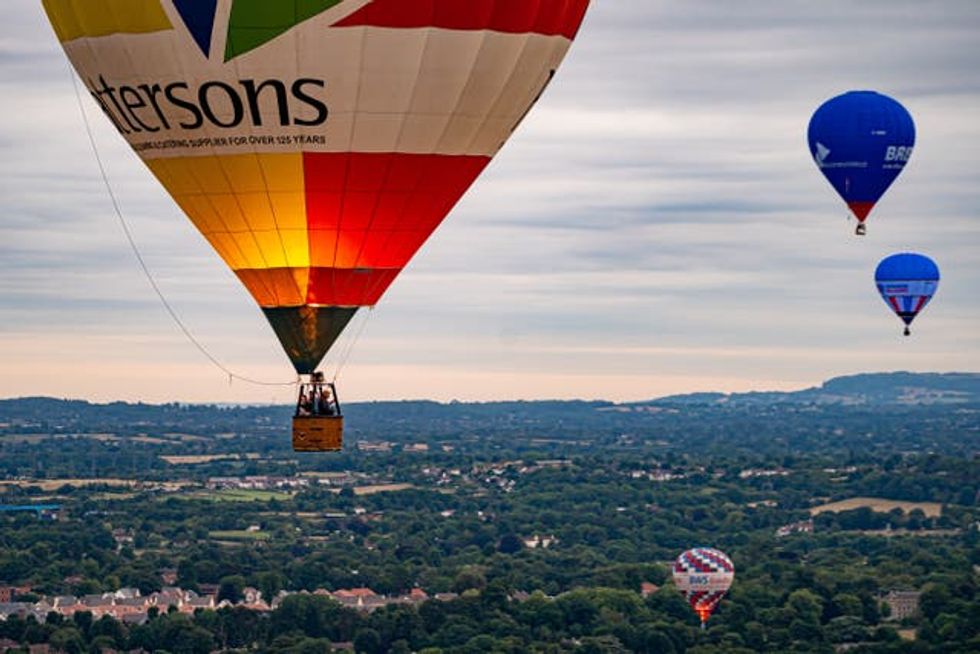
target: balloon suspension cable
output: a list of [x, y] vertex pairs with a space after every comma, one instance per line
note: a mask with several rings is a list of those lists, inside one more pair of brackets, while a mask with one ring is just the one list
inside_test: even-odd
[[353, 338], [349, 341], [339, 362], [337, 370], [332, 380], [335, 383], [343, 370], [349, 358], [353, 351], [354, 347], [359, 340], [374, 311], [374, 307], [370, 306], [362, 321]]
[[138, 263], [151, 287], [174, 322], [187, 339], [197, 348], [199, 352], [228, 377], [230, 385], [235, 380], [259, 386], [296, 386], [299, 381], [285, 382], [268, 382], [257, 380], [237, 374], [220, 362], [201, 342], [197, 340], [173, 308], [158, 285], [143, 257], [128, 225], [112, 187], [95, 139], [83, 101], [78, 81], [73, 71], [68, 68], [81, 115], [89, 142], [110, 200], [121, 227]]

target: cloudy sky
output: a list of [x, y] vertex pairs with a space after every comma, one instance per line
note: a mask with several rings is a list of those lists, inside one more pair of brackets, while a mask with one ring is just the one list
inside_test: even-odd
[[[973, 371], [980, 369], [980, 173], [980, 4], [974, 0], [823, 0], [597, 0], [556, 82], [528, 120], [371, 314], [341, 376], [342, 399], [433, 398], [443, 400], [586, 397], [630, 400], [698, 390], [793, 389], [862, 370]], [[153, 296], [116, 221], [83, 131], [66, 63], [36, 0], [8, 0], [0, 36], [0, 398], [40, 394], [101, 400], [287, 402], [292, 390], [229, 382], [183, 336]], [[240, 375], [288, 383], [292, 369], [251, 298], [105, 121], [89, 106], [114, 188], [145, 256], [165, 293], [198, 339]], [[874, 89], [896, 97], [912, 112], [918, 127], [916, 152], [905, 172], [871, 216], [867, 238], [855, 238], [844, 207], [810, 161], [804, 137], [810, 114], [823, 100], [850, 89]], [[873, 289], [873, 269], [882, 256], [907, 249], [933, 255], [943, 270], [942, 288], [907, 340]]]

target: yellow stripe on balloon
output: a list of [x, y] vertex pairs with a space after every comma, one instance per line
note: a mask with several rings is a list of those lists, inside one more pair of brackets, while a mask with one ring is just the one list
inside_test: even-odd
[[103, 0], [96, 2], [89, 0], [43, 0], [43, 5], [59, 39], [63, 43], [86, 37], [98, 37], [121, 33], [145, 33], [172, 30], [172, 25], [160, 3], [160, 0]]
[[[311, 264], [302, 153], [188, 157], [148, 160], [147, 165], [198, 229], [213, 244], [231, 269], [307, 268]], [[283, 279], [277, 294], [283, 294], [293, 283]]]

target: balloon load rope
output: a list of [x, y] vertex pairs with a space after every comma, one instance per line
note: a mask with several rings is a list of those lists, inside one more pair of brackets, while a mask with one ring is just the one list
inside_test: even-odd
[[363, 333], [370, 318], [373, 314], [374, 308], [372, 305], [361, 320], [358, 328], [354, 336], [348, 343], [340, 360], [335, 374], [332, 379], [332, 383], [336, 383], [351, 355], [355, 346]]
[[161, 290], [144, 259], [126, 220], [110, 181], [95, 139], [94, 133], [84, 106], [78, 81], [73, 71], [68, 69], [88, 139], [109, 198], [124, 234], [145, 277], [168, 314], [190, 343], [213, 365], [227, 376], [230, 384], [235, 380], [258, 386], [297, 386], [300, 381], [282, 382], [268, 382], [254, 379], [235, 373], [217, 359], [192, 333], [178, 315]]

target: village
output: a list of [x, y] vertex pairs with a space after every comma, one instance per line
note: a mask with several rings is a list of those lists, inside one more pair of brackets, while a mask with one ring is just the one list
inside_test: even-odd
[[237, 607], [260, 613], [268, 613], [277, 609], [286, 598], [292, 595], [302, 594], [328, 597], [345, 607], [369, 613], [386, 606], [396, 604], [420, 604], [428, 600], [451, 601], [459, 596], [454, 593], [436, 593], [431, 596], [420, 588], [414, 588], [405, 596], [382, 596], [368, 588], [343, 589], [332, 591], [321, 589], [295, 592], [281, 591], [270, 600], [263, 598], [260, 590], [249, 586], [242, 589], [240, 598], [236, 603], [226, 599], [218, 600], [218, 586], [202, 585], [199, 592], [166, 585], [159, 591], [144, 595], [136, 588], [122, 588], [117, 591], [78, 597], [71, 595], [42, 597], [36, 601], [15, 601], [20, 595], [30, 595], [30, 587], [0, 587], [0, 621], [16, 617], [23, 620], [33, 619], [43, 624], [52, 613], [68, 618], [82, 612], [89, 612], [95, 620], [107, 616], [127, 624], [143, 624], [153, 617], [162, 613], [176, 612], [193, 615], [196, 611], [209, 611]]

